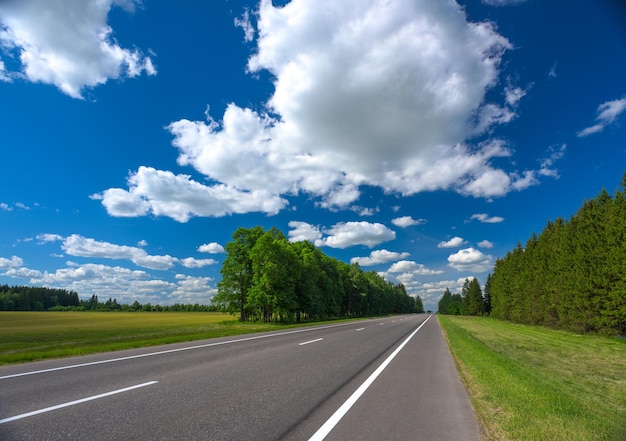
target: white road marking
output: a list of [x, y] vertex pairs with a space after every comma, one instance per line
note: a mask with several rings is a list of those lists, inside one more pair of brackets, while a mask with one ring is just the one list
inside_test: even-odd
[[327, 436], [357, 401], [395, 357], [404, 347], [409, 341], [422, 327], [432, 316], [432, 315], [425, 319], [416, 330], [411, 333], [393, 353], [370, 375], [367, 379], [318, 430], [308, 441], [323, 441]]
[[323, 340], [323, 338], [319, 338], [317, 339], [316, 339], [300, 343], [299, 344], [300, 346], [305, 345], [316, 342]]
[[0, 419], [0, 424], [2, 424], [21, 419], [40, 414], [63, 408], [98, 399], [144, 387], [158, 383], [158, 381], [152, 381], [133, 386], [85, 398], [69, 402], [26, 413], [8, 418]]
[[276, 333], [271, 334], [259, 335], [231, 340], [204, 344], [160, 351], [124, 357], [103, 360], [59, 367], [33, 371], [24, 372], [2, 376], [0, 376], [0, 380], [8, 379], [18, 377], [71, 369], [96, 365], [123, 361], [154, 356], [210, 347], [260, 339], [274, 337], [291, 334], [332, 328], [336, 327], [352, 325], [354, 323], [342, 323], [338, 324], [316, 327], [304, 328]]
[[366, 328], [360, 328], [356, 329], [357, 332], [360, 331], [364, 330]]
[[384, 322], [380, 323], [379, 324], [379, 325], [383, 325], [386, 323]]

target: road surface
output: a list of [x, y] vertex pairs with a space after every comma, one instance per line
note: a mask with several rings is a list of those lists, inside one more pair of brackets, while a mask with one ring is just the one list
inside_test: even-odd
[[230, 440], [417, 440], [470, 441], [479, 439], [478, 430], [466, 392], [459, 379], [436, 317], [424, 314], [351, 322], [171, 345], [66, 359], [0, 367], [0, 440]]

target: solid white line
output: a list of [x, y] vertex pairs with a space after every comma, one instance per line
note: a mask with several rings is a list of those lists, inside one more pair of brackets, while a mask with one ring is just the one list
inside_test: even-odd
[[65, 366], [54, 368], [25, 372], [2, 376], [0, 376], [0, 380], [18, 377], [38, 374], [76, 368], [136, 359], [185, 351], [189, 350], [206, 348], [216, 346], [242, 342], [291, 334], [325, 329], [343, 326], [347, 326], [354, 323], [342, 323], [338, 324], [316, 327], [304, 328], [277, 333], [261, 335], [225, 341], [211, 343], [161, 351], [111, 359]]
[[409, 341], [433, 315], [429, 315], [414, 332], [409, 335], [403, 342], [366, 380], [342, 405], [318, 430], [308, 441], [323, 441], [327, 436], [349, 410], [370, 386], [382, 372]]
[[316, 342], [323, 340], [323, 338], [319, 338], [317, 339], [312, 340], [305, 342], [299, 343], [300, 346], [305, 345]]
[[7, 418], [0, 420], [0, 424], [2, 424], [21, 419], [32, 416], [51, 411], [75, 405], [113, 395], [144, 387], [158, 383], [158, 381], [151, 381], [145, 383], [97, 395], [73, 401], [61, 404], [38, 410]]

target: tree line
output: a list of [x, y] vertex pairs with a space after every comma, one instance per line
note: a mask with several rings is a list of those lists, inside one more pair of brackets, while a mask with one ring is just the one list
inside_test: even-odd
[[308, 241], [290, 243], [281, 231], [274, 228], [267, 231], [258, 226], [251, 228], [239, 228], [233, 233], [232, 240], [225, 245], [226, 256], [221, 269], [222, 280], [218, 283], [218, 292], [213, 301], [220, 309], [239, 316], [240, 321], [267, 321], [299, 322], [303, 320], [317, 320], [344, 317], [358, 317], [400, 313], [424, 312], [422, 299], [409, 296], [402, 284], [395, 285], [386, 281], [375, 272], [365, 272], [356, 264], [351, 265], [328, 256]]
[[626, 335], [626, 173], [621, 186], [612, 197], [604, 188], [594, 199], [585, 201], [580, 209], [567, 220], [558, 217], [554, 222], [549, 221], [539, 236], [533, 233], [524, 247], [520, 244], [503, 258], [497, 260], [492, 274], [486, 279], [492, 306], [491, 314], [495, 317], [518, 322], [543, 325], [580, 332], [595, 332]]
[[41, 311], [50, 310], [56, 308], [65, 308], [78, 307], [80, 303], [79, 298], [77, 293], [63, 289], [56, 289], [41, 287], [18, 286], [0, 285], [0, 311]]
[[79, 299], [78, 294], [73, 291], [43, 287], [16, 286], [0, 285], [0, 311], [168, 311], [191, 312], [201, 312], [216, 311], [217, 309], [214, 305], [186, 304], [161, 305], [143, 304], [137, 301], [131, 304], [119, 303], [114, 297], [104, 301], [100, 301], [97, 295], [93, 295], [88, 299]]
[[489, 314], [491, 310], [491, 302], [488, 290], [483, 294], [477, 277], [471, 280], [465, 279], [461, 294], [457, 293], [453, 295], [448, 288], [438, 303], [438, 312], [442, 314], [457, 315], [469, 315], [476, 316]]

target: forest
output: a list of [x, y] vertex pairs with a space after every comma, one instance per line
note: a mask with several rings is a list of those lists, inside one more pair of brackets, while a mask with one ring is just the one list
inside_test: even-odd
[[222, 279], [218, 284], [218, 293], [212, 300], [220, 309], [239, 316], [240, 321], [280, 321], [285, 322], [371, 316], [395, 313], [412, 313], [424, 311], [421, 299], [409, 296], [402, 284], [395, 285], [386, 281], [374, 271], [365, 272], [356, 264], [351, 265], [328, 256], [310, 242], [289, 242], [283, 234], [275, 228], [266, 231], [260, 226], [252, 228], [240, 228], [235, 231], [230, 242], [225, 245], [227, 256], [221, 268]]
[[476, 316], [489, 314], [491, 310], [491, 304], [489, 294], [483, 295], [478, 279], [474, 278], [471, 280], [465, 279], [461, 294], [452, 294], [448, 288], [438, 303], [438, 312], [442, 314], [455, 315], [469, 315]]
[[612, 196], [604, 188], [594, 199], [586, 200], [576, 213], [568, 219], [558, 218], [548, 223], [539, 235], [533, 233], [524, 246], [519, 244], [503, 258], [497, 260], [493, 272], [487, 279], [485, 290], [490, 299], [492, 317], [523, 323], [537, 324], [584, 333], [591, 332], [615, 335], [626, 335], [626, 173], [619, 189]]

